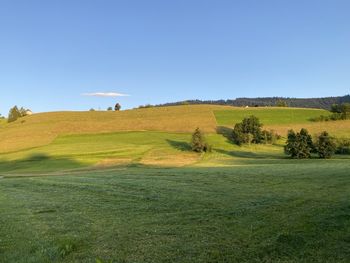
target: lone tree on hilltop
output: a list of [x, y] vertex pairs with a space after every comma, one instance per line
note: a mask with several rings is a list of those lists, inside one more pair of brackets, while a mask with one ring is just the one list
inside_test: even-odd
[[18, 118], [22, 117], [22, 115], [20, 111], [17, 106], [14, 106], [14, 107], [10, 109], [8, 117], [8, 121], [9, 123], [12, 122], [16, 121]]
[[325, 131], [324, 131], [318, 136], [317, 141], [315, 147], [320, 158], [329, 159], [334, 154], [336, 149], [336, 145], [334, 139]]
[[118, 103], [117, 102], [114, 108], [115, 111], [120, 111], [121, 107], [122, 106]]

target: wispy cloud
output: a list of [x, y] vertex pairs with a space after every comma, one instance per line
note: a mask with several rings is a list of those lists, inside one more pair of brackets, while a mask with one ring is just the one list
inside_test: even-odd
[[81, 95], [86, 96], [103, 97], [122, 97], [129, 96], [131, 95], [121, 93], [113, 92], [97, 92], [93, 93], [84, 93]]

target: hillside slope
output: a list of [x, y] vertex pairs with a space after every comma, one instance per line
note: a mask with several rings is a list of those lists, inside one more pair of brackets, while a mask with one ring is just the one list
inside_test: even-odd
[[178, 132], [192, 132], [195, 128], [199, 127], [206, 132], [215, 132], [216, 126], [216, 121], [213, 113], [213, 109], [221, 109], [226, 107], [218, 106], [209, 106], [198, 105], [194, 106], [187, 106], [156, 108], [128, 110], [117, 112], [100, 111], [90, 112], [53, 112], [36, 114], [22, 118], [13, 123], [3, 126], [0, 130], [0, 152], [18, 151], [17, 150], [45, 145], [51, 142], [59, 135], [77, 134], [98, 133], [107, 133], [121, 131], [155, 131]]
[[218, 126], [232, 127], [243, 118], [250, 115], [257, 115], [266, 128], [277, 130], [283, 137], [288, 129], [304, 127], [308, 128], [311, 132], [316, 133], [323, 130], [327, 130], [335, 135], [343, 137], [350, 136], [350, 121], [324, 122], [311, 122], [310, 118], [318, 116], [322, 114], [327, 114], [327, 111], [316, 109], [278, 108], [271, 107], [257, 108], [242, 108], [226, 106], [208, 105], [188, 105], [186, 106], [177, 106], [128, 110], [117, 112], [100, 111], [92, 112], [52, 112], [36, 114], [22, 118], [13, 123], [7, 124], [2, 124], [0, 130], [0, 153], [10, 152], [47, 145], [60, 135], [107, 133], [125, 131], [153, 131], [172, 132], [191, 133], [195, 128], [199, 127], [206, 133], [215, 133]]
[[[13, 123], [3, 125], [0, 129], [0, 171], [4, 172], [56, 171], [64, 169], [71, 169], [90, 166], [108, 166], [129, 164], [173, 166], [192, 165], [196, 164], [201, 165], [231, 165], [243, 159], [258, 158], [284, 158], [283, 151], [283, 141], [278, 145], [263, 145], [247, 147], [239, 147], [232, 144], [222, 134], [217, 134], [220, 129], [227, 132], [238, 122], [250, 115], [257, 115], [266, 129], [273, 129], [284, 137], [289, 129], [298, 129], [304, 127], [310, 130], [312, 135], [324, 130], [329, 131], [333, 136], [350, 138], [350, 121], [318, 122], [311, 122], [309, 118], [328, 113], [324, 110], [312, 109], [284, 108], [242, 108], [223, 106], [193, 105], [162, 108], [154, 108], [131, 110], [116, 112], [56, 112], [35, 114], [21, 119]], [[200, 127], [205, 133], [209, 144], [213, 146], [213, 153], [203, 158], [199, 155], [191, 152], [189, 143], [192, 133], [196, 127]]]

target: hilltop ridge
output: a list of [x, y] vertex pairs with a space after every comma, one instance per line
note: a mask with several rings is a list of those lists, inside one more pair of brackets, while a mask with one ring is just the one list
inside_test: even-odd
[[350, 102], [350, 95], [343, 96], [330, 97], [312, 98], [300, 98], [278, 97], [265, 97], [249, 98], [245, 97], [233, 99], [209, 100], [190, 100], [175, 102], [160, 104], [155, 106], [161, 107], [164, 106], [171, 106], [189, 104], [187, 105], [200, 104], [223, 105], [240, 107], [245, 106], [252, 106], [250, 107], [259, 106], [276, 106], [279, 101], [286, 102], [289, 107], [306, 108], [316, 108], [329, 110], [333, 104], [339, 104], [343, 103]]

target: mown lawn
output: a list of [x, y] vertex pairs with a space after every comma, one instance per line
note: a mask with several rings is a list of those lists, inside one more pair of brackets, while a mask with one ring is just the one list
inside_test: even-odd
[[252, 159], [242, 157], [242, 162], [236, 166], [224, 167], [153, 168], [133, 167], [85, 172], [78, 175], [5, 178], [0, 179], [0, 262], [95, 262], [97, 258], [113, 262], [350, 262], [350, 159], [318, 160], [280, 160], [260, 159], [256, 162]]
[[45, 146], [4, 154], [0, 154], [0, 175], [6, 174], [31, 173], [43, 173], [81, 168], [86, 168], [91, 166], [100, 167], [136, 164], [163, 166], [177, 166], [192, 165], [199, 162], [207, 163], [208, 160], [235, 159], [235, 157], [256, 157], [256, 155], [262, 155], [266, 157], [284, 158], [283, 150], [282, 146], [264, 145], [256, 145], [239, 147], [231, 143], [222, 134], [206, 134], [206, 138], [209, 144], [213, 146], [213, 152], [204, 156], [191, 151], [190, 141], [191, 137], [191, 133], [180, 133], [152, 132], [124, 132], [97, 134], [73, 135], [60, 136], [51, 143]]

